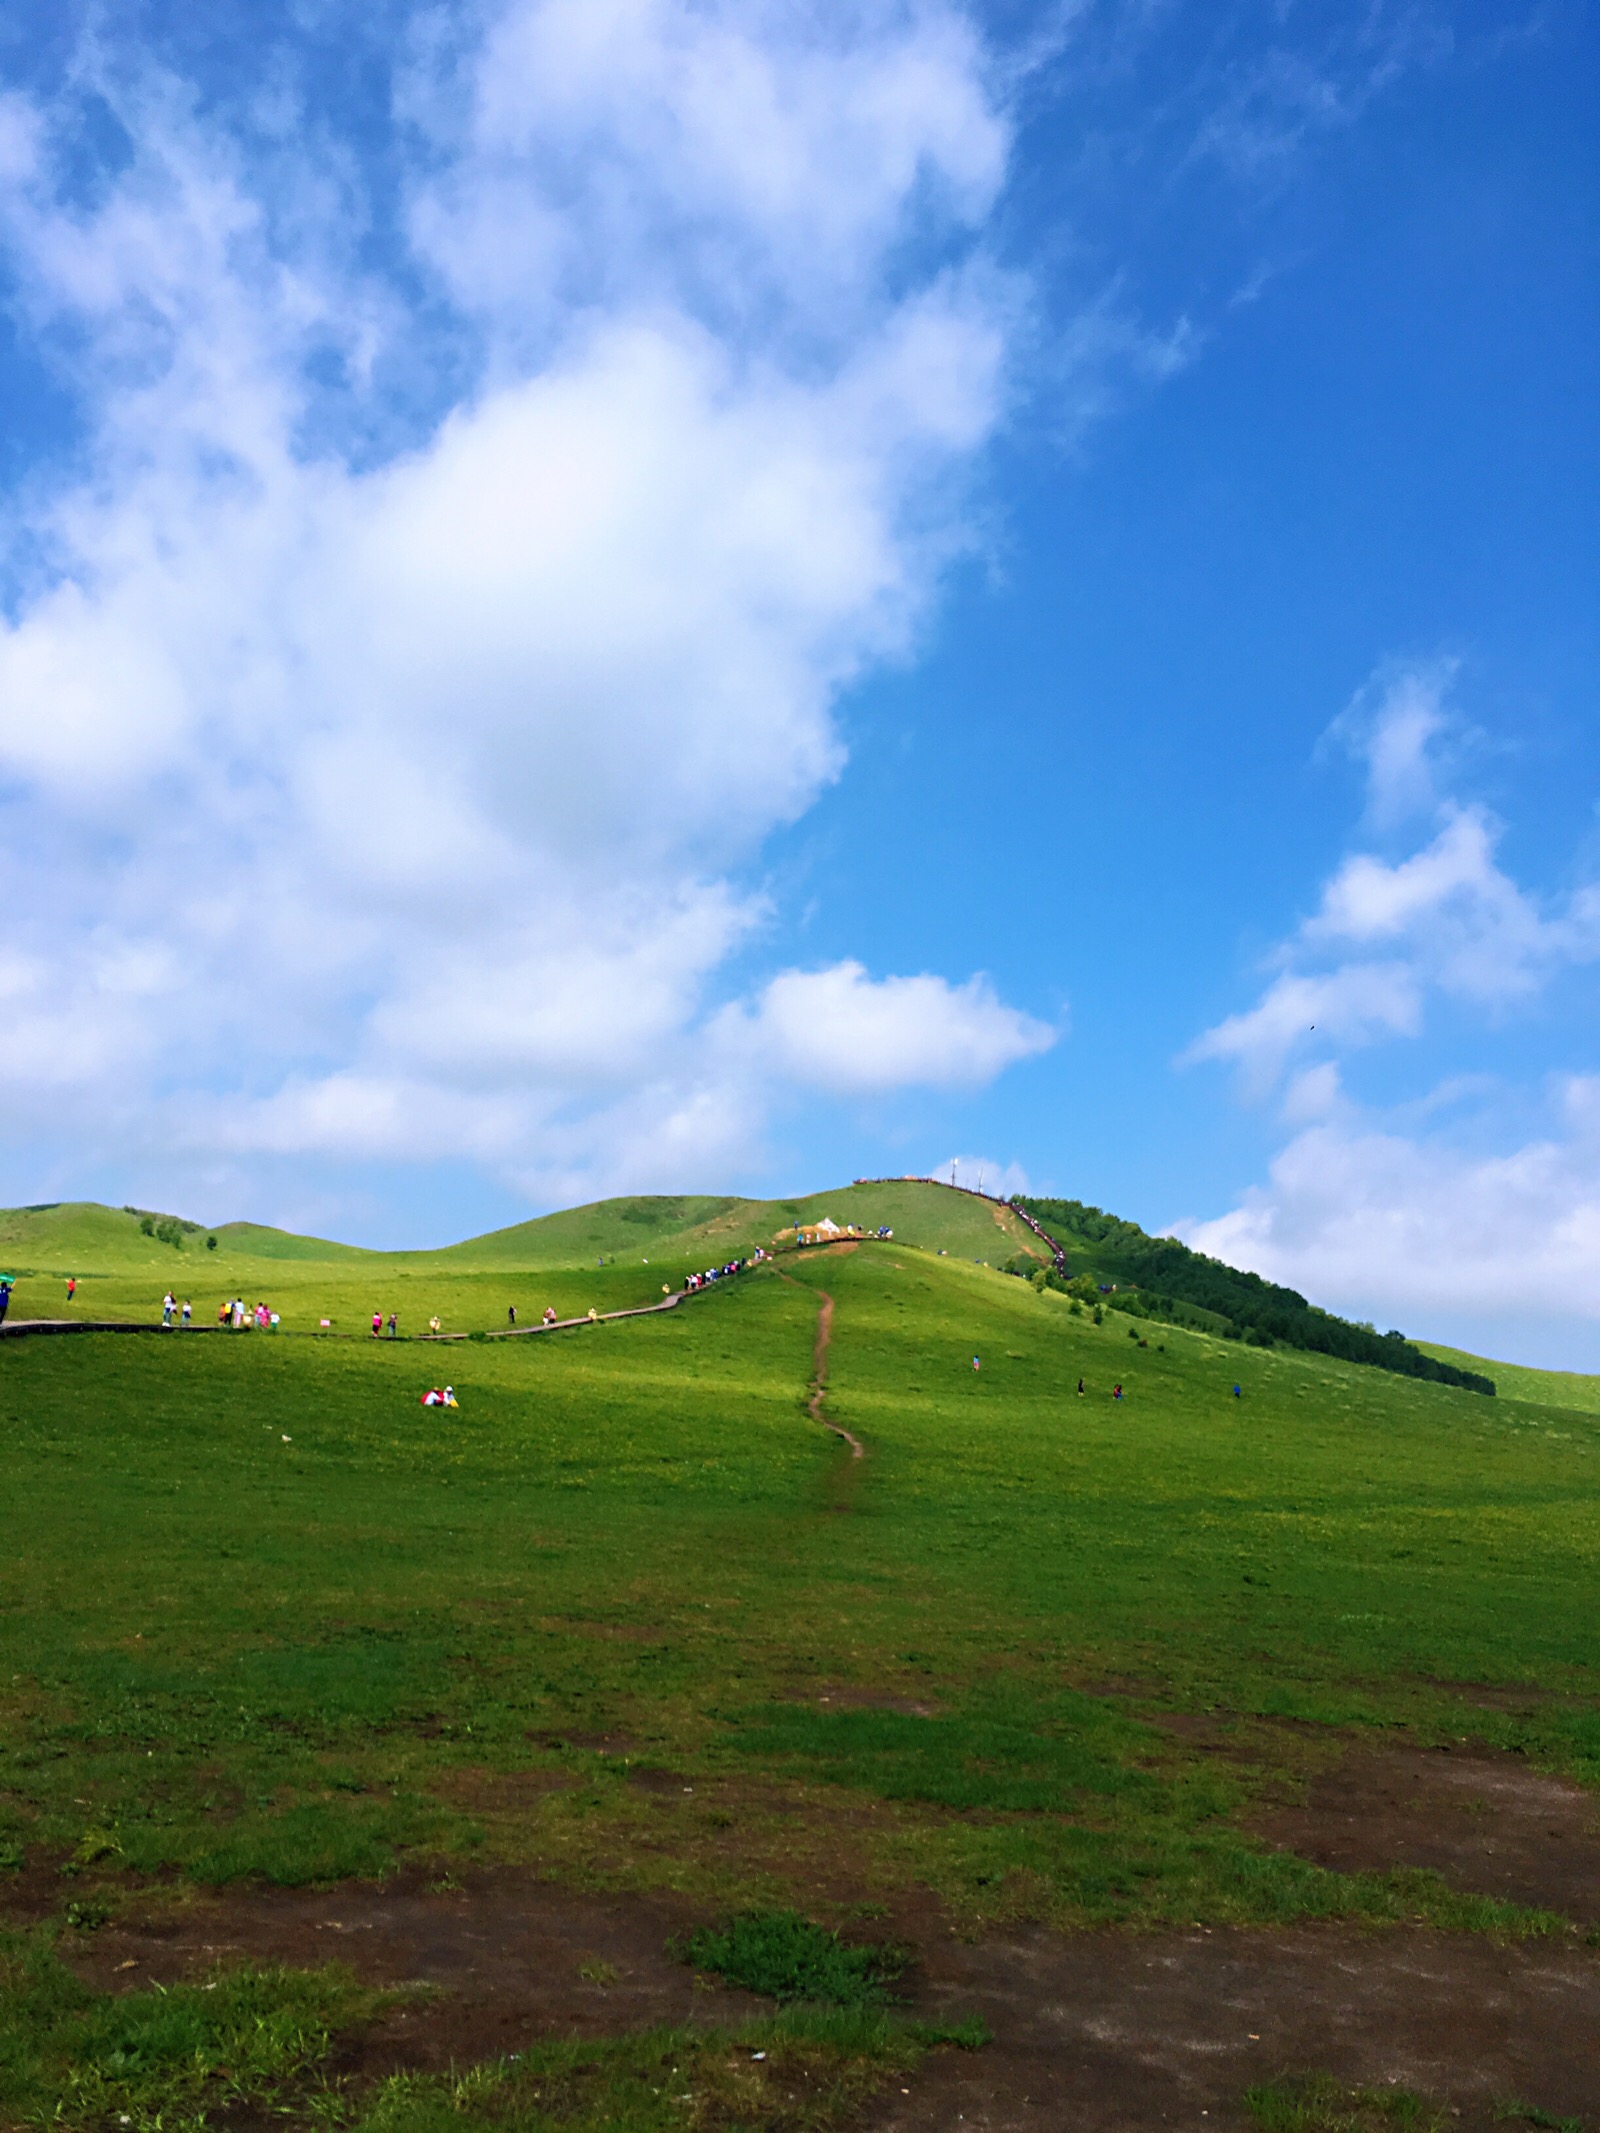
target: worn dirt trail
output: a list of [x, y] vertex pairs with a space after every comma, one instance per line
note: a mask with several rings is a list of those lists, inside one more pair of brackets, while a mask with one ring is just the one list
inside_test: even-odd
[[812, 1388], [808, 1403], [808, 1411], [815, 1420], [841, 1438], [850, 1448], [852, 1460], [860, 1461], [864, 1456], [864, 1447], [852, 1432], [826, 1415], [822, 1407], [826, 1394], [827, 1357], [831, 1336], [834, 1300], [828, 1292], [819, 1292], [819, 1309], [813, 1360]]
[[[852, 1432], [829, 1417], [824, 1411], [826, 1392], [827, 1366], [835, 1301], [827, 1291], [817, 1291], [819, 1306], [813, 1354], [813, 1365], [807, 1409], [813, 1420], [842, 1439], [849, 1446], [852, 1461], [861, 1461], [865, 1455], [865, 1447]], [[795, 1286], [807, 1287], [784, 1272], [781, 1278]]]

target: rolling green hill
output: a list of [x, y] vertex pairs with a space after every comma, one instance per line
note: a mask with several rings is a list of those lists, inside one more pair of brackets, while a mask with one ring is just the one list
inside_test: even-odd
[[[538, 1309], [549, 1295], [561, 1308], [619, 1308], [658, 1297], [661, 1280], [771, 1244], [799, 1221], [891, 1228], [900, 1245], [992, 1266], [1044, 1266], [1048, 1254], [1011, 1207], [923, 1179], [861, 1182], [795, 1199], [637, 1195], [590, 1203], [432, 1250], [384, 1252], [240, 1221], [209, 1226], [158, 1212], [71, 1201], [0, 1211], [0, 1270], [19, 1275], [15, 1315], [148, 1316], [167, 1285], [193, 1295], [202, 1318], [235, 1291], [269, 1295], [289, 1325], [314, 1326], [326, 1315], [348, 1329], [377, 1309], [400, 1309], [413, 1329], [438, 1311], [450, 1325], [503, 1324], [509, 1302], [526, 1311], [535, 1292], [515, 1277], [539, 1276]], [[1072, 1270], [1123, 1283], [1143, 1314], [1236, 1338], [1262, 1334], [1394, 1368], [1394, 1342], [1315, 1310], [1299, 1298], [1078, 1202], [1025, 1201], [1066, 1248]], [[1425, 1342], [1403, 1344], [1445, 1375], [1503, 1383], [1517, 1398], [1600, 1412], [1600, 1379], [1520, 1368]], [[68, 1273], [82, 1285], [70, 1314], [61, 1297]], [[503, 1284], [491, 1299], [470, 1277], [493, 1273]]]
[[204, 1264], [214, 1269], [243, 1262], [333, 1264], [374, 1269], [562, 1269], [621, 1259], [636, 1264], [648, 1256], [695, 1262], [725, 1258], [772, 1241], [783, 1229], [829, 1215], [842, 1225], [891, 1226], [901, 1242], [996, 1264], [1035, 1242], [1007, 1208], [919, 1180], [853, 1185], [796, 1199], [767, 1201], [715, 1196], [627, 1196], [561, 1211], [438, 1249], [383, 1253], [245, 1222], [209, 1226], [178, 1217], [80, 1202], [0, 1211], [0, 1250], [10, 1253], [17, 1267], [85, 1276]]

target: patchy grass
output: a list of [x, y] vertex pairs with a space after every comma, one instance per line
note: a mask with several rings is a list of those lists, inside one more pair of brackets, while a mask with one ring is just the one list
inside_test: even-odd
[[405, 2074], [354, 2088], [331, 2070], [337, 2040], [368, 2022], [389, 1997], [363, 1991], [341, 1970], [221, 1969], [202, 1983], [112, 1996], [89, 1991], [59, 1961], [46, 1934], [0, 1937], [0, 2111], [8, 2124], [157, 2133], [193, 2133], [242, 2107], [348, 2133], [426, 2133], [436, 2128], [571, 2129], [571, 2133], [648, 2133], [691, 2125], [740, 2125], [756, 2133], [818, 2133], [847, 2121], [892, 2075], [905, 2073], [939, 2043], [975, 2048], [987, 2040], [981, 2024], [910, 2025], [865, 2009], [798, 2008], [736, 2031], [676, 2030], [582, 2042], [540, 2042], [523, 2053], [444, 2075]]
[[936, 2044], [976, 2048], [987, 2039], [979, 2024], [942, 2029], [896, 2023], [880, 2013], [801, 2006], [733, 2033], [677, 2030], [612, 2040], [540, 2043], [514, 2058], [492, 2062], [461, 2076], [395, 2076], [338, 2123], [355, 2133], [462, 2133], [463, 2128], [488, 2127], [526, 2133], [561, 2127], [564, 2133], [681, 2133], [682, 2127], [738, 2127], [753, 2133], [822, 2133], [850, 2122], [893, 2077], [908, 2074]]
[[326, 2059], [336, 2035], [369, 2019], [380, 2001], [337, 1968], [306, 1972], [278, 1969], [221, 1970], [204, 1982], [113, 1996], [91, 1992], [60, 1962], [47, 1935], [0, 1935], [0, 2107], [13, 2122], [80, 2127], [132, 2127], [135, 2133], [178, 2133], [201, 2127], [218, 2112], [244, 2103], [273, 2110], [300, 2097]]

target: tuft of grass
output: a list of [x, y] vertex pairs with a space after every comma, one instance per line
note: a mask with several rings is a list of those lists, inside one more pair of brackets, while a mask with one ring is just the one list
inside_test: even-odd
[[1348, 2088], [1326, 2073], [1311, 2072], [1252, 2086], [1243, 2101], [1262, 2133], [1442, 2133], [1447, 2117], [1446, 2108], [1398, 2086]]
[[1582, 2121], [1575, 2117], [1559, 2116], [1510, 2098], [1496, 2109], [1495, 2116], [1498, 2122], [1510, 2122], [1545, 2129], [1545, 2133], [1584, 2133]]
[[849, 1945], [833, 1932], [790, 1910], [749, 1910], [736, 1915], [720, 1928], [700, 1928], [686, 1937], [680, 1951], [693, 1964], [751, 1992], [783, 2002], [808, 2002], [856, 2010], [881, 2003], [908, 1963], [907, 1951], [891, 1944]]

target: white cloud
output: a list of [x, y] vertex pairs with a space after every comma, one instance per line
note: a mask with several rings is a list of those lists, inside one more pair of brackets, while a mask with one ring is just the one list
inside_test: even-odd
[[1416, 976], [1406, 964], [1395, 962], [1347, 966], [1324, 974], [1286, 973], [1275, 980], [1254, 1008], [1228, 1018], [1196, 1040], [1184, 1057], [1189, 1061], [1226, 1060], [1241, 1066], [1250, 1093], [1263, 1094], [1275, 1086], [1290, 1057], [1317, 1036], [1322, 1046], [1370, 1042], [1377, 1037], [1415, 1034], [1421, 1023], [1421, 995]]
[[1591, 887], [1545, 903], [1506, 874], [1497, 859], [1498, 827], [1487, 813], [1440, 792], [1439, 747], [1450, 739], [1443, 669], [1387, 670], [1340, 725], [1368, 763], [1370, 827], [1431, 816], [1435, 834], [1402, 858], [1362, 850], [1343, 860], [1325, 886], [1317, 909], [1273, 959], [1279, 967], [1257, 1004], [1202, 1035], [1187, 1057], [1233, 1062], [1253, 1096], [1279, 1089], [1290, 1138], [1271, 1162], [1267, 1179], [1218, 1220], [1178, 1225], [1192, 1246], [1300, 1289], [1321, 1304], [1359, 1316], [1398, 1317], [1481, 1352], [1600, 1361], [1595, 1343], [1572, 1348], [1572, 1321], [1600, 1320], [1600, 1078], [1577, 1076], [1557, 1084], [1552, 1129], [1532, 1139], [1512, 1109], [1516, 1099], [1488, 1076], [1456, 1073], [1416, 1101], [1378, 1112], [1345, 1094], [1338, 1059], [1358, 1046], [1422, 1034], [1431, 1002], [1442, 997], [1496, 1018], [1537, 997], [1559, 970], [1600, 956], [1600, 895]]
[[1369, 679], [1330, 727], [1327, 739], [1342, 743], [1367, 768], [1369, 820], [1379, 829], [1389, 829], [1413, 815], [1431, 810], [1438, 803], [1436, 753], [1451, 724], [1445, 701], [1458, 669], [1458, 661], [1444, 659], [1384, 666]]
[[1192, 1247], [1296, 1287], [1331, 1308], [1455, 1321], [1476, 1315], [1487, 1329], [1512, 1319], [1600, 1318], [1600, 1078], [1576, 1076], [1558, 1087], [1558, 1130], [1498, 1155], [1472, 1154], [1445, 1140], [1418, 1140], [1352, 1116], [1315, 1125], [1295, 1136], [1273, 1161], [1267, 1186], [1248, 1193], [1239, 1207], [1216, 1221], [1183, 1225], [1180, 1232]]
[[1055, 1035], [1046, 1025], [1001, 1003], [988, 980], [978, 976], [957, 987], [931, 974], [873, 981], [859, 963], [847, 961], [819, 971], [787, 971], [771, 981], [751, 1007], [728, 1010], [717, 1033], [731, 1051], [797, 1085], [848, 1095], [881, 1093], [900, 1087], [962, 1088], [984, 1084], [1007, 1066], [1048, 1048]]
[[[63, 1077], [95, 1089], [119, 1140], [361, 1155], [463, 1154], [525, 1181], [640, 1165], [749, 1156], [767, 1100], [751, 1059], [828, 1093], [976, 1085], [1048, 1039], [982, 982], [789, 971], [719, 1010], [718, 973], [764, 915], [734, 872], [843, 767], [832, 702], [862, 668], [908, 649], [964, 530], [963, 480], [1003, 413], [1010, 296], [970, 244], [1003, 176], [1008, 137], [966, 16], [941, 2], [820, 15], [658, 0], [521, 0], [478, 17], [419, 16], [394, 150], [403, 210], [393, 258], [359, 242], [379, 213], [352, 158], [309, 136], [298, 161], [199, 118], [189, 89], [102, 45], [53, 107], [13, 95], [0, 106], [0, 234], [35, 351], [79, 398], [81, 454], [35, 471], [8, 511], [9, 599], [0, 623], [0, 777], [12, 922], [1, 1068], [12, 1125], [31, 1131]], [[86, 191], [72, 176], [80, 88], [112, 107], [132, 150]], [[427, 375], [437, 415], [393, 417], [382, 380]], [[807, 1051], [806, 1027], [832, 1022], [840, 1041]]]

